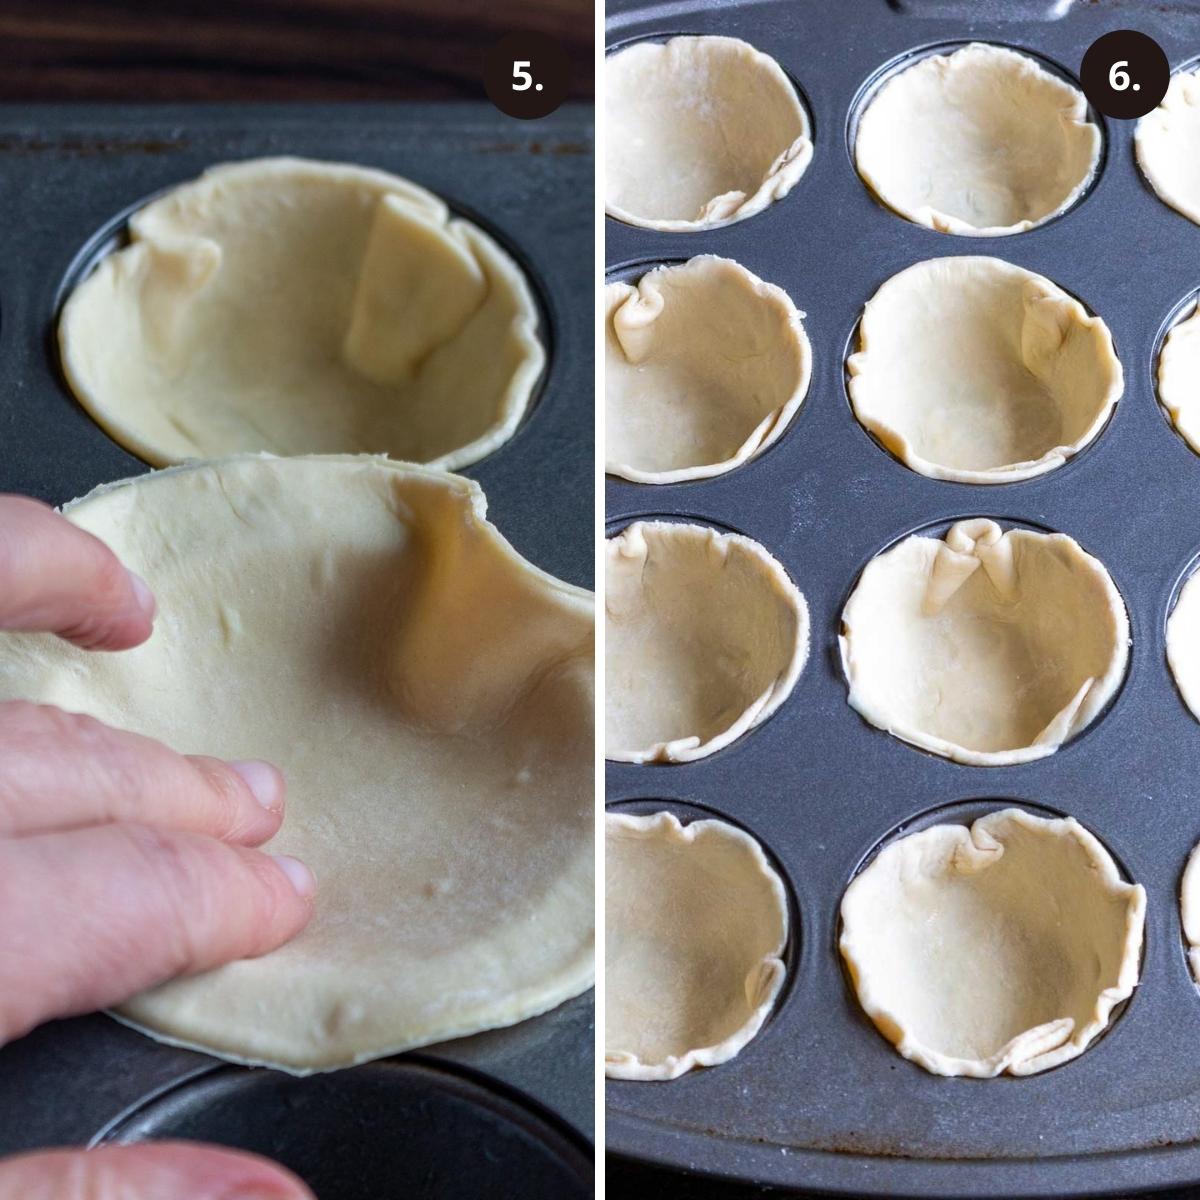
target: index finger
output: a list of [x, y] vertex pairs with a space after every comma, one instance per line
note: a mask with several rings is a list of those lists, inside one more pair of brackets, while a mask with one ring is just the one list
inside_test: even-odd
[[53, 633], [85, 649], [118, 650], [136, 646], [151, 636], [155, 600], [145, 582], [125, 568], [105, 544], [41, 502], [22, 496], [0, 495], [0, 630]]

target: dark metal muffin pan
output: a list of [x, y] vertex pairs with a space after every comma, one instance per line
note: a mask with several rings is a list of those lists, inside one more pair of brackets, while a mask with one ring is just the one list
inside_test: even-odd
[[[524, 266], [540, 299], [549, 362], [536, 404], [516, 437], [465, 473], [483, 484], [492, 520], [523, 554], [560, 578], [591, 587], [594, 555], [592, 261], [594, 168], [591, 107], [569, 106], [542, 122], [515, 122], [485, 104], [128, 107], [21, 106], [0, 114], [0, 194], [8, 243], [0, 267], [0, 490], [31, 494], [56, 504], [149, 468], [110, 439], [75, 402], [59, 375], [53, 327], [57, 304], [78, 272], [121, 237], [121, 220], [145, 198], [218, 162], [276, 153], [379, 166], [414, 179], [493, 232]], [[486, 1171], [530, 1180], [523, 1197], [588, 1195], [594, 1092], [593, 1011], [590, 993], [518, 1026], [444, 1044], [376, 1066], [298, 1080], [275, 1072], [227, 1067], [204, 1055], [162, 1046], [100, 1015], [53, 1023], [0, 1050], [0, 1154], [59, 1144], [85, 1144], [102, 1133], [121, 1140], [168, 1135], [210, 1137], [282, 1155], [303, 1171], [318, 1169], [302, 1150], [320, 1135], [338, 1148], [339, 1173], [318, 1174], [322, 1200], [405, 1193], [406, 1174], [388, 1178], [409, 1127], [422, 1141], [408, 1165], [429, 1165], [427, 1195], [507, 1195], [511, 1177], [484, 1186]], [[364, 1119], [379, 1105], [392, 1117], [388, 1145], [370, 1145], [380, 1126]], [[283, 1137], [271, 1114], [289, 1112], [293, 1133]], [[408, 1118], [417, 1110], [442, 1114], [428, 1128]], [[213, 1104], [248, 1117], [226, 1120]]]
[[[771, 719], [712, 757], [680, 766], [607, 765], [608, 800], [694, 804], [726, 815], [758, 836], [783, 869], [799, 906], [798, 956], [783, 1000], [765, 1029], [731, 1062], [666, 1083], [607, 1082], [606, 1143], [611, 1156], [678, 1171], [840, 1195], [1125, 1195], [1136, 1189], [1200, 1183], [1200, 998], [1185, 960], [1176, 900], [1182, 869], [1200, 834], [1200, 726], [1182, 704], [1165, 662], [1164, 623], [1178, 586], [1200, 550], [1200, 460], [1165, 421], [1155, 398], [1155, 354], [1163, 323], [1200, 284], [1200, 228], [1161, 203], [1143, 180], [1132, 153], [1133, 123], [1099, 118], [1106, 146], [1095, 184], [1071, 211], [1027, 233], [1001, 238], [955, 237], [916, 226], [879, 204], [856, 175], [847, 130], [858, 93], [888, 62], [930, 46], [979, 39], [1035, 53], [1075, 76], [1085, 48], [1104, 32], [1133, 25], [1156, 38], [1176, 68], [1200, 53], [1200, 6], [1190, 3], [904, 0], [637, 3], [609, 0], [609, 47], [682, 33], [738, 35], [777, 59], [801, 86], [814, 123], [815, 157], [791, 193], [755, 217], [714, 231], [667, 235], [606, 220], [607, 266], [625, 280], [658, 263], [710, 252], [731, 258], [786, 290], [806, 316], [815, 367], [808, 396], [788, 431], [759, 458], [717, 479], [662, 486], [607, 480], [607, 516], [614, 528], [638, 516], [692, 517], [752, 536], [783, 564], [808, 599], [812, 621], [811, 656], [791, 697]], [[945, 808], [949, 820], [994, 800], [1071, 813], [1097, 835], [1149, 894], [1142, 984], [1107, 1033], [1079, 1058], [1034, 1078], [939, 1079], [901, 1058], [860, 1011], [836, 953], [838, 906], [847, 882], [879, 842]], [[1048, 759], [1006, 768], [965, 767], [920, 751], [868, 725], [849, 707], [836, 643], [842, 606], [865, 563], [899, 537], [974, 515], [1068, 532], [1107, 566], [1128, 605], [1133, 641], [1127, 681], [1107, 713]], [[1044, 274], [1081, 298], [1108, 323], [1125, 371], [1125, 393], [1103, 434], [1065, 466], [1028, 482], [984, 487], [932, 480], [910, 471], [872, 440], [853, 417], [844, 385], [844, 350], [865, 301], [897, 270], [935, 256], [991, 254]]]

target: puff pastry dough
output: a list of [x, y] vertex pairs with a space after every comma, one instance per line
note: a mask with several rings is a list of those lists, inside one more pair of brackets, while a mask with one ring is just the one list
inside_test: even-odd
[[935, 1074], [949, 1076], [1031, 1075], [1077, 1057], [1109, 1024], [1114, 1007], [1129, 997], [1138, 981], [1145, 908], [1145, 890], [1123, 880], [1109, 852], [1074, 819], [1043, 819], [1016, 808], [985, 815], [970, 826], [943, 823], [888, 845], [851, 884], [843, 897], [840, 947], [864, 1010], [900, 1054]]
[[1200, 572], [1196, 572], [1184, 583], [1167, 623], [1166, 649], [1169, 666], [1181, 695], [1193, 715], [1200, 721]]
[[785, 976], [783, 956], [789, 931], [785, 887], [754, 838], [723, 821], [708, 819], [684, 825], [670, 812], [650, 816], [606, 815], [606, 1075], [619, 1079], [671, 1080], [698, 1066], [713, 1066], [733, 1058], [757, 1034], [775, 1002]]
[[606, 212], [619, 220], [653, 229], [684, 232], [714, 228], [750, 217], [787, 194], [803, 174], [813, 154], [808, 117], [792, 83], [776, 61], [737, 38], [713, 36], [683, 36], [661, 43], [641, 42], [612, 54], [606, 64]]
[[1135, 151], [1140, 166], [1151, 186], [1162, 201], [1194, 222], [1200, 224], [1200, 72], [1182, 72], [1172, 76], [1163, 100], [1158, 107], [1140, 119], [1135, 134]]
[[1029, 761], [1049, 754], [1092, 722], [1118, 690], [1128, 662], [1129, 625], [1124, 603], [1105, 567], [1068, 536], [1015, 528], [1003, 533], [995, 522], [981, 518], [955, 523], [943, 539], [913, 534], [869, 562], [843, 611], [841, 649], [851, 705], [869, 722], [919, 747], [963, 763], [992, 766]]
[[865, 307], [858, 334], [858, 351], [848, 359], [849, 393], [857, 419], [911, 469], [935, 478], [974, 483], [1004, 483], [1034, 477], [1060, 466], [1099, 435], [1123, 391], [1123, 372], [1106, 325], [1047, 278], [993, 257], [943, 257], [918, 263], [887, 280]]
[[911, 221], [951, 234], [994, 236], [1013, 234], [1038, 226], [1070, 207], [1084, 191], [1096, 170], [1101, 146], [1101, 132], [1088, 118], [1083, 92], [1045, 69], [1033, 58], [999, 46], [975, 42], [951, 53], [924, 57], [890, 78], [876, 92], [858, 122], [854, 153], [859, 174], [884, 203]]
[[181, 751], [274, 760], [289, 778], [288, 810], [271, 852], [296, 854], [313, 867], [319, 886], [315, 917], [303, 934], [271, 954], [163, 985], [122, 1006], [123, 1017], [161, 1040], [298, 1072], [339, 1067], [530, 1017], [588, 988], [593, 974], [593, 615], [590, 595], [547, 576], [517, 555], [485, 518], [485, 498], [475, 483], [442, 473], [367, 457], [289, 458], [247, 456], [168, 470], [102, 488], [64, 510], [73, 522], [99, 536], [151, 584], [160, 605], [154, 634], [144, 646], [118, 654], [86, 654], [48, 636], [0, 635], [0, 697], [45, 701], [159, 738]]
[[1182, 879], [1180, 897], [1182, 930], [1188, 947], [1188, 960], [1193, 977], [1200, 985], [1200, 846], [1196, 846], [1189, 856]]
[[606, 374], [605, 378], [607, 471], [640, 483], [666, 483], [710, 477], [727, 472], [756, 456], [782, 435], [804, 399], [810, 379], [811, 349], [798, 312], [787, 294], [730, 260], [705, 254], [680, 265], [657, 268], [643, 276], [636, 285], [613, 283], [606, 288]]
[[1160, 350], [1158, 368], [1158, 394], [1160, 402], [1167, 412], [1175, 429], [1193, 450], [1200, 454], [1200, 312], [1194, 304], [1189, 315], [1169, 330]]
[[609, 759], [633, 762], [688, 762], [711, 754], [770, 717], [790, 694], [807, 658], [809, 618], [805, 600], [778, 562], [750, 538], [697, 525], [657, 521], [634, 523], [606, 543], [606, 754]]
[[58, 330], [66, 378], [85, 409], [121, 444], [154, 465], [255, 450], [287, 454], [364, 451], [451, 468], [475, 462], [513, 436], [544, 364], [533, 297], [515, 261], [475, 224], [450, 215], [443, 201], [405, 179], [362, 167], [280, 158], [220, 165], [149, 203], [129, 220], [130, 245], [106, 257], [67, 299]]

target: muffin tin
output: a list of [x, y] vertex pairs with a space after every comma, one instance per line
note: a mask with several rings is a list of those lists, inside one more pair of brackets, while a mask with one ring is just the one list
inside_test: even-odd
[[[593, 570], [593, 346], [590, 296], [594, 174], [590, 107], [569, 106], [541, 122], [516, 122], [483, 105], [111, 107], [24, 106], [0, 120], [0, 191], [11, 243], [0, 273], [0, 488], [61, 503], [104, 483], [149, 469], [107, 437], [73, 400], [58, 371], [54, 334], [56, 309], [82, 270], [119, 241], [126, 216], [152, 195], [220, 161], [288, 153], [382, 167], [424, 184], [498, 237], [525, 269], [540, 303], [548, 366], [526, 422], [509, 442], [465, 473], [478, 480], [488, 496], [490, 517], [520, 552], [557, 577], [591, 587]], [[591, 1136], [594, 1096], [592, 999], [589, 993], [529, 1021], [355, 1069], [298, 1080], [277, 1072], [229, 1067], [205, 1055], [166, 1047], [98, 1015], [53, 1023], [0, 1050], [0, 1155], [52, 1145], [171, 1136], [208, 1138], [272, 1154], [309, 1176], [324, 1200], [379, 1196], [412, 1181], [430, 1198], [474, 1194], [564, 1197], [592, 1195]]]
[[[757, 459], [718, 479], [660, 487], [607, 480], [609, 532], [637, 517], [688, 518], [750, 535], [781, 561], [810, 603], [813, 651], [792, 695], [771, 720], [702, 762], [656, 767], [607, 764], [607, 796], [619, 809], [697, 811], [730, 819], [758, 837], [779, 865], [797, 904], [790, 977], [771, 1020], [733, 1061], [665, 1083], [608, 1081], [606, 1139], [610, 1155], [670, 1170], [846, 1195], [1096, 1195], [1200, 1182], [1200, 996], [1187, 968], [1178, 912], [1179, 877], [1200, 832], [1200, 727], [1181, 702], [1165, 662], [1164, 621], [1200, 550], [1200, 460], [1168, 424], [1155, 398], [1155, 356], [1165, 327], [1200, 285], [1200, 229], [1159, 201], [1141, 177], [1132, 152], [1133, 124], [1096, 117], [1106, 140], [1097, 177], [1078, 205], [1037, 229], [1000, 239], [948, 236], [912, 224], [880, 205], [857, 176], [849, 146], [855, 108], [880, 72], [911, 54], [982, 39], [1038, 55], [1074, 75], [1085, 49], [1104, 32], [1134, 24], [1161, 43], [1175, 69], [1200, 53], [1200, 5], [1054, 0], [866, 0], [836, 7], [813, 0], [767, 0], [759, 4], [609, 0], [609, 48], [638, 39], [709, 33], [737, 35], [776, 58], [801, 88], [816, 129], [813, 162], [790, 194], [750, 220], [706, 233], [666, 235], [606, 221], [609, 278], [634, 279], [651, 266], [708, 252], [729, 257], [787, 291], [802, 312], [813, 348], [814, 382], [790, 429]], [[938, 1079], [899, 1057], [862, 1014], [837, 954], [838, 908], [846, 883], [886, 838], [940, 820], [967, 821], [988, 807], [1010, 803], [1078, 818], [1149, 893], [1142, 984], [1108, 1031], [1079, 1059], [1029, 1079]], [[840, 613], [858, 575], [873, 556], [914, 530], [937, 533], [969, 515], [1066, 532], [1105, 564], [1127, 603], [1133, 633], [1129, 674], [1113, 704], [1089, 729], [1047, 759], [1009, 768], [966, 767], [926, 754], [866, 725], [849, 706], [837, 649]], [[991, 254], [1051, 277], [1107, 321], [1125, 370], [1126, 391], [1105, 431], [1065, 466], [1028, 482], [983, 486], [936, 481], [906, 469], [856, 423], [845, 392], [844, 362], [863, 303], [896, 271], [932, 256]]]

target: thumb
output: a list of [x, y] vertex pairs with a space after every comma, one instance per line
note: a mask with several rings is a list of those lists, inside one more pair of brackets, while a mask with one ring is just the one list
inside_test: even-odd
[[247, 1153], [181, 1142], [164, 1142], [126, 1146], [106, 1146], [91, 1150], [57, 1150], [27, 1154], [0, 1161], [0, 1200], [314, 1200], [313, 1193], [290, 1172], [267, 1160]]

